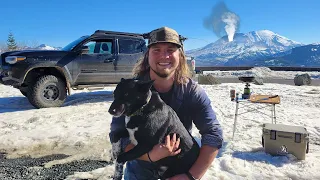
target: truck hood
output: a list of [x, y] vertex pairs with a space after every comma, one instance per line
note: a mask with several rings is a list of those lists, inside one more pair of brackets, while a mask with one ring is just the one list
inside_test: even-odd
[[27, 59], [21, 62], [24, 63], [30, 63], [32, 64], [40, 61], [49, 62], [57, 62], [63, 59], [66, 60], [64, 57], [69, 57], [67, 58], [68, 62], [72, 61], [69, 59], [72, 59], [77, 56], [77, 53], [71, 51], [53, 50], [25, 50], [21, 51], [16, 51], [6, 52], [2, 54], [1, 55], [0, 66], [7, 65], [9, 64], [5, 62], [5, 57], [10, 56], [25, 56], [26, 58]]
[[15, 51], [3, 53], [6, 55], [4, 56], [26, 56], [27, 58], [30, 57], [35, 57], [39, 58], [46, 57], [59, 56], [61, 57], [71, 52], [68, 51], [54, 50], [25, 50], [21, 51]]

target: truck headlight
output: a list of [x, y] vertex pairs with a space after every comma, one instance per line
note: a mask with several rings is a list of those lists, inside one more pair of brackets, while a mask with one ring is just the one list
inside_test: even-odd
[[9, 56], [5, 58], [5, 62], [6, 62], [10, 64], [14, 64], [19, 61], [25, 60], [27, 58], [23, 56]]

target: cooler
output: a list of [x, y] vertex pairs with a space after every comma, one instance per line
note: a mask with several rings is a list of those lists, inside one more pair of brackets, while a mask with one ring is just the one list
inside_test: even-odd
[[275, 124], [265, 123], [264, 125], [263, 123], [262, 140], [262, 144], [264, 148], [266, 153], [268, 153], [272, 155], [283, 155], [287, 153], [290, 153], [294, 155], [297, 159], [304, 160], [305, 158], [306, 153], [308, 153], [309, 147], [309, 135], [306, 129], [306, 128], [299, 126], [292, 126], [280, 124]]

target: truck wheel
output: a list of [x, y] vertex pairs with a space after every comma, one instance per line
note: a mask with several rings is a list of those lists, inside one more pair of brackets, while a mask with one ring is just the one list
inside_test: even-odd
[[38, 108], [59, 107], [63, 104], [66, 98], [67, 94], [66, 86], [65, 82], [61, 79], [55, 76], [51, 75], [45, 75], [40, 77], [39, 77], [36, 82], [33, 83], [28, 89], [28, 96], [27, 96], [29, 101], [34, 107]]
[[27, 91], [20, 89], [20, 91], [22, 94], [23, 95], [26, 97], [27, 97]]

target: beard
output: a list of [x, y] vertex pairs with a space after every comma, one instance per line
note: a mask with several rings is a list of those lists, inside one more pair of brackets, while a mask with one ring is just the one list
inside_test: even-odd
[[168, 71], [164, 70], [163, 72], [158, 72], [160, 71], [154, 70], [151, 66], [150, 68], [151, 70], [160, 77], [163, 78], [167, 78], [176, 71], [173, 70], [171, 72], [169, 69]]

